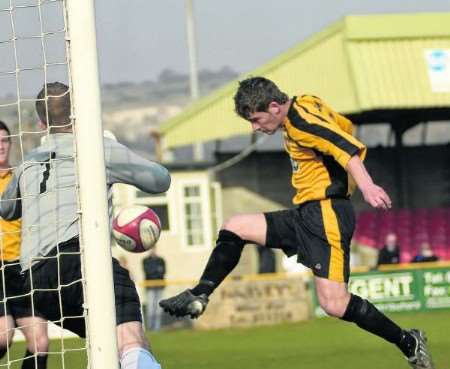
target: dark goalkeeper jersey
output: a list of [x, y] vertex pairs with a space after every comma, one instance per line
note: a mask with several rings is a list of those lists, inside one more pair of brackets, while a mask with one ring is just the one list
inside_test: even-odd
[[319, 98], [307, 95], [299, 97], [294, 97], [286, 118], [284, 122], [284, 134], [285, 148], [290, 157], [293, 170], [292, 179], [292, 185], [296, 190], [296, 194], [293, 200], [293, 204], [301, 204], [307, 201], [349, 197], [353, 191], [355, 186], [353, 180], [348, 174], [345, 169], [352, 156], [357, 155], [363, 160], [366, 154], [366, 147], [352, 135], [352, 123], [347, 119], [330, 108]]

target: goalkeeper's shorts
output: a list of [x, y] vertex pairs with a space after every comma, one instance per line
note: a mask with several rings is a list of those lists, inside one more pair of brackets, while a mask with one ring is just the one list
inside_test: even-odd
[[[31, 272], [31, 279], [28, 275], [27, 282], [28, 286], [34, 289], [33, 299], [35, 314], [73, 332], [81, 337], [86, 337], [83, 303], [84, 303], [78, 238], [74, 238], [59, 245], [59, 257], [56, 256], [56, 247], [46, 258], [33, 265]], [[136, 288], [127, 270], [121, 266], [117, 260], [113, 258], [113, 274], [117, 325], [128, 322], [137, 321], [142, 322], [140, 303]]]
[[8, 315], [12, 315], [16, 319], [32, 316], [30, 290], [26, 286], [26, 281], [24, 276], [21, 272], [21, 268], [18, 260], [12, 262], [4, 261], [2, 271], [0, 271], [0, 317]]

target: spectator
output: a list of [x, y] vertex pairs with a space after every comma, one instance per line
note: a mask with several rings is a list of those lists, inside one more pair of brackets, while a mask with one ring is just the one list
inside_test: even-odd
[[397, 244], [397, 236], [393, 233], [387, 233], [385, 240], [385, 245], [380, 251], [378, 255], [378, 259], [377, 266], [384, 264], [397, 264], [400, 262], [399, 247]]
[[276, 271], [276, 259], [274, 251], [272, 249], [265, 247], [257, 247], [257, 251], [259, 255], [259, 264], [258, 273], [262, 274], [267, 273], [275, 273]]
[[426, 262], [431, 262], [438, 261], [439, 259], [434, 253], [429, 243], [427, 242], [422, 242], [419, 248], [419, 253], [413, 258], [411, 262], [413, 263]]
[[161, 322], [161, 312], [158, 303], [161, 298], [164, 287], [163, 279], [164, 280], [166, 271], [165, 262], [163, 258], [157, 255], [156, 248], [152, 248], [147, 256], [143, 261], [144, 274], [147, 281], [154, 281], [155, 285], [149, 286], [146, 287], [147, 318], [147, 325], [149, 329], [156, 331], [160, 330]]

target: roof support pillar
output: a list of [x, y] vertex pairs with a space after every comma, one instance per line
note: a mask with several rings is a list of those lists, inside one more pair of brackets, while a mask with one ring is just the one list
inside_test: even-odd
[[411, 206], [409, 195], [409, 187], [406, 168], [407, 166], [407, 159], [405, 155], [404, 144], [404, 140], [403, 140], [405, 132], [414, 126], [418, 124], [418, 122], [401, 122], [391, 122], [391, 129], [393, 130], [395, 137], [395, 150], [394, 148], [395, 155], [395, 182], [397, 193], [397, 207], [402, 208]]

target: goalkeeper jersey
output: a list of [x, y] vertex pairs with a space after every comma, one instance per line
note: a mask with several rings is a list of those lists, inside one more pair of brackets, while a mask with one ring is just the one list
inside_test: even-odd
[[[0, 258], [5, 261], [14, 261], [18, 259], [20, 254], [20, 243], [21, 223], [20, 219], [9, 221], [0, 218], [0, 233], [1, 251]], [[2, 193], [5, 189], [12, 178], [12, 171], [8, 170], [0, 173], [0, 193]]]
[[[77, 182], [74, 159], [74, 138], [72, 133], [56, 133], [48, 136], [40, 146], [29, 153], [20, 167], [16, 170], [10, 183], [3, 194], [0, 204], [0, 215], [7, 220], [22, 218], [22, 241], [20, 261], [23, 270], [28, 269], [42, 257], [47, 255], [58, 244], [69, 240], [79, 234], [79, 222], [77, 196]], [[137, 155], [123, 145], [111, 139], [104, 137], [107, 188], [110, 218], [112, 217], [112, 203], [111, 188], [114, 183], [130, 184], [147, 193], [158, 193], [165, 192], [170, 186], [170, 176], [166, 168], [159, 164], [145, 159]]]

